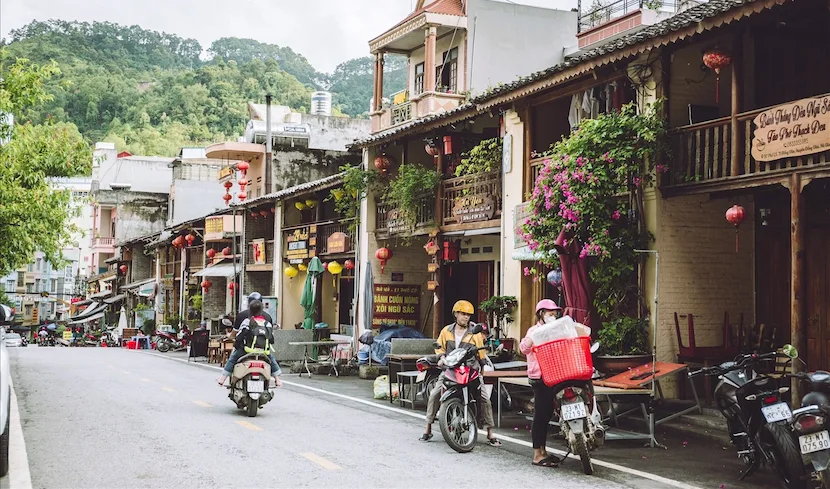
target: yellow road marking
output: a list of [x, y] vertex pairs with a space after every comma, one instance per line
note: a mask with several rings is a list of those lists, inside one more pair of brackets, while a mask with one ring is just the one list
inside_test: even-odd
[[262, 431], [264, 430], [260, 427], [246, 421], [236, 421], [236, 423], [245, 428], [254, 431]]
[[162, 389], [168, 392], [174, 392], [176, 391], [172, 388], [168, 387], [162, 387]]
[[195, 404], [199, 406], [206, 407], [211, 407], [211, 405], [205, 402], [201, 401], [191, 401]]
[[143, 382], [150, 382], [150, 379], [146, 378], [140, 378], [139, 380]]
[[337, 470], [341, 469], [341, 467], [326, 459], [320, 456], [310, 452], [300, 453], [300, 455], [309, 460], [321, 466], [326, 469], [331, 470]]

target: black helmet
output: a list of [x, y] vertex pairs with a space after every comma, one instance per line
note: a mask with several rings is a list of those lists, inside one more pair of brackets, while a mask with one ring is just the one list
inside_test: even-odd
[[252, 301], [256, 300], [261, 301], [262, 297], [260, 293], [255, 291], [251, 293], [250, 293], [248, 297], [249, 304]]

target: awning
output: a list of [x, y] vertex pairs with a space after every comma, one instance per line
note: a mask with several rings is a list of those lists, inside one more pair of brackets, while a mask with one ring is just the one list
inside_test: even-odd
[[129, 290], [138, 288], [143, 285], [155, 281], [155, 278], [148, 278], [150, 279], [145, 279], [133, 282], [128, 284], [121, 287], [122, 290]]
[[140, 286], [136, 292], [138, 296], [145, 297], [152, 297], [156, 292], [156, 288], [157, 284], [155, 281], [151, 281], [144, 284]]
[[105, 291], [93, 294], [88, 296], [88, 299], [100, 299], [109, 296], [112, 292], [111, 290], [107, 290]]
[[[234, 265], [232, 264], [223, 263], [208, 267], [197, 272], [192, 276], [201, 277], [219, 277], [230, 278], [234, 276]], [[242, 265], [236, 265], [236, 273], [242, 273]]]
[[94, 302], [83, 311], [75, 316], [69, 318], [69, 321], [74, 321], [82, 319], [103, 311], [107, 307], [106, 304], [101, 304]]
[[114, 280], [116, 277], [116, 275], [114, 275], [100, 279], [100, 281], [105, 282]]
[[104, 316], [104, 312], [100, 312], [87, 317], [76, 320], [71, 320], [66, 324], [79, 324], [102, 318]]
[[110, 298], [104, 299], [104, 303], [109, 305], [124, 299], [126, 296], [126, 294], [120, 294]]
[[[514, 249], [511, 256], [513, 260], [528, 261], [539, 261], [544, 259], [546, 253], [539, 250], [532, 251], [529, 246], [525, 246], [518, 248]], [[552, 250], [548, 252], [547, 251], [547, 255], [552, 257], [557, 255], [556, 250]]]
[[89, 299], [84, 299], [86, 300], [79, 301], [71, 304], [74, 306], [78, 307], [86, 305], [92, 304], [93, 301]]

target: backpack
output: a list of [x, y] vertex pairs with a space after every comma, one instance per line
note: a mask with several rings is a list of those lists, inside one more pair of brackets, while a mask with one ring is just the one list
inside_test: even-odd
[[249, 344], [244, 347], [245, 353], [255, 353], [267, 355], [270, 353], [271, 343], [271, 333], [265, 322], [264, 318], [260, 317], [255, 318], [251, 318], [249, 329], [251, 338]]

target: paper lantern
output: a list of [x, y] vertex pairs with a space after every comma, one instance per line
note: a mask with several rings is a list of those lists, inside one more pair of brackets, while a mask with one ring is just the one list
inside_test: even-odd
[[231, 247], [225, 247], [222, 251], [223, 255], [228, 256], [232, 255], [232, 251]]
[[312, 209], [317, 205], [318, 201], [314, 199], [307, 199], [306, 198], [305, 203], [308, 208], [312, 208]]
[[216, 250], [211, 248], [206, 251], [206, 254], [208, 258], [212, 259], [214, 258], [216, 254]]
[[244, 178], [240, 178], [237, 182], [240, 187], [243, 188], [248, 185], [249, 181], [246, 178], [242, 177]]
[[248, 162], [246, 161], [240, 161], [237, 165], [238, 169], [243, 172], [247, 172], [250, 166]]
[[275, 207], [271, 207], [270, 210], [271, 214], [275, 214]]
[[449, 135], [445, 135], [447, 136], [443, 136], [444, 154], [445, 154], [449, 155], [453, 153], [453, 137]]
[[226, 189], [228, 189], [232, 188], [233, 184], [230, 180], [226, 181], [225, 180], [224, 184], [223, 184]]
[[231, 296], [234, 296], [236, 287], [236, 285], [234, 282], [230, 282], [227, 287], [228, 287]]
[[258, 213], [263, 217], [267, 217], [268, 215], [268, 211], [266, 210], [262, 210]]
[[190, 233], [185, 236], [185, 240], [187, 241], [189, 246], [192, 246], [194, 239], [195, 241], [195, 236], [192, 234]]
[[558, 268], [548, 272], [547, 276], [547, 280], [549, 284], [553, 286], [558, 288], [562, 286], [563, 280], [562, 270]]
[[210, 280], [205, 279], [200, 284], [205, 293], [207, 293], [212, 285], [212, 282], [208, 281]]
[[335, 189], [331, 191], [331, 193], [335, 199], [337, 201], [341, 200], [345, 195], [345, 194], [344, 190], [340, 189]]
[[122, 275], [126, 275], [128, 268], [129, 267], [125, 264], [122, 264], [119, 268], [120, 272], [121, 270]]
[[329, 263], [328, 262], [324, 262], [322, 265], [324, 270], [328, 270]]
[[440, 153], [440, 149], [438, 146], [431, 143], [427, 143], [425, 146], [425, 150], [427, 154], [434, 157], [438, 156]]
[[308, 267], [305, 264], [301, 263], [296, 267], [301, 271], [307, 271]]
[[338, 275], [339, 274], [343, 271], [343, 267], [340, 263], [336, 261], [333, 261], [329, 263], [328, 268], [328, 272], [334, 275]]
[[374, 164], [377, 169], [384, 173], [386, 173], [391, 166], [391, 158], [384, 153], [381, 155], [375, 158]]
[[255, 219], [259, 217], [259, 214], [256, 212], [251, 211], [250, 216], [253, 219]]
[[728, 222], [734, 226], [736, 231], [736, 254], [739, 250], [739, 242], [738, 229], [745, 217], [745, 211], [743, 207], [736, 204], [727, 210], [725, 216]]
[[348, 260], [345, 260], [344, 265], [345, 269], [349, 270], [353, 270], [355, 267], [354, 261], [350, 259], [346, 259]]
[[301, 211], [306, 209], [307, 207], [305, 203], [303, 202], [298, 202], [300, 201], [294, 203], [295, 207], [296, 208]]
[[299, 274], [299, 270], [293, 266], [289, 266], [284, 269], [284, 273], [289, 279], [293, 279], [295, 277]]
[[244, 191], [242, 191], [238, 193], [237, 196], [241, 201], [246, 199], [247, 197], [247, 193]]
[[381, 273], [384, 273], [385, 265], [388, 260], [392, 258], [392, 251], [385, 247], [382, 247], [376, 251], [376, 258], [380, 261], [381, 265]]
[[229, 193], [222, 196], [223, 200], [225, 200], [227, 206], [228, 205], [229, 205], [230, 200], [232, 200], [232, 197]]
[[713, 70], [716, 74], [716, 103], [719, 103], [719, 76], [722, 69], [727, 67], [731, 64], [732, 60], [731, 56], [725, 52], [717, 48], [707, 51], [703, 56], [703, 63], [709, 68]]

